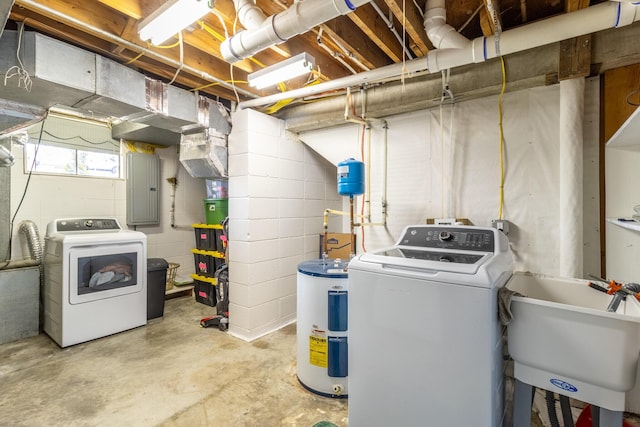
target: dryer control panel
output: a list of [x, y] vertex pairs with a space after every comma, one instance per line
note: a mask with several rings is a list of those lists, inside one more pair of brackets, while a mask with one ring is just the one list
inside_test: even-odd
[[78, 219], [62, 219], [55, 221], [56, 232], [88, 231], [97, 231], [120, 230], [121, 228], [117, 220], [112, 218], [101, 218], [97, 219], [93, 218], [82, 218]]
[[446, 249], [467, 250], [485, 252], [494, 252], [495, 245], [494, 238], [494, 230], [482, 229], [467, 227], [451, 227], [426, 225], [424, 226], [413, 226], [407, 227], [404, 234], [396, 244], [400, 246], [409, 246], [429, 248]]

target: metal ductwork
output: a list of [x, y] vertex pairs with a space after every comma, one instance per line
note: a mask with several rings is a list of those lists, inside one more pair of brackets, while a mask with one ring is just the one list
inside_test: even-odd
[[0, 4], [0, 37], [2, 36], [4, 28], [8, 19], [12, 7], [15, 1], [16, 0], [12, 0], [8, 1], [5, 1]]
[[[200, 96], [156, 80], [152, 80], [125, 66], [98, 55], [34, 32], [5, 31], [0, 41], [0, 70], [22, 70], [1, 75], [6, 82], [0, 102], [0, 135], [28, 125], [42, 117], [52, 106], [63, 106], [78, 110], [88, 115], [119, 118], [116, 122], [114, 137], [165, 145], [179, 145], [182, 129], [203, 128], [209, 124], [200, 121], [199, 110]], [[21, 57], [19, 63], [16, 53]]]
[[[372, 0], [306, 0], [304, 1], [297, 1], [285, 11], [271, 16], [262, 21], [259, 26], [239, 32], [224, 41], [219, 48], [223, 57], [228, 63], [233, 63], [253, 55], [273, 45], [284, 42], [292, 37], [306, 32], [318, 25], [337, 17], [351, 12], [360, 6], [370, 2]], [[245, 10], [251, 11], [247, 1], [235, 0], [234, 4], [237, 9], [238, 16], [246, 16]], [[251, 14], [257, 14], [254, 9]]]

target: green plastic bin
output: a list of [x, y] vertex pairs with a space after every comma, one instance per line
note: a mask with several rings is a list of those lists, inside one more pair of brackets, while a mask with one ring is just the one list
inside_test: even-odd
[[224, 198], [225, 199], [204, 199], [206, 224], [218, 224], [222, 223], [228, 214], [228, 199]]

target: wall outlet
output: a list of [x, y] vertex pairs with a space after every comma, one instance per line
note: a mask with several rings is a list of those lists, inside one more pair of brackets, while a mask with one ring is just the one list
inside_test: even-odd
[[492, 227], [497, 229], [501, 231], [506, 235], [510, 234], [509, 233], [510, 224], [509, 221], [505, 220], [492, 220], [491, 223]]

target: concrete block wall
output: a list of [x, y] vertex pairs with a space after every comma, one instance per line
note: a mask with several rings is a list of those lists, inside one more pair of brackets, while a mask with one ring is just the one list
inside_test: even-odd
[[[342, 205], [341, 197], [337, 195], [335, 167], [300, 142], [296, 136], [285, 131], [283, 121], [251, 110], [242, 110], [233, 115], [233, 129], [229, 139], [229, 221], [230, 333], [249, 342], [296, 320], [296, 284], [297, 266], [301, 261], [319, 258], [319, 235], [323, 230], [323, 213], [326, 208], [340, 209]], [[341, 221], [334, 218], [329, 223], [330, 231], [341, 232]]]

